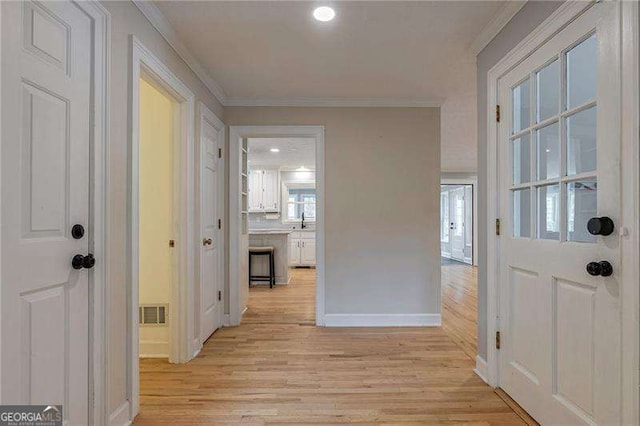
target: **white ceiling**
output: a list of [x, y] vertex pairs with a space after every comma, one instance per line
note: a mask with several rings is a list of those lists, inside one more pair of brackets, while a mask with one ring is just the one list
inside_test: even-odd
[[[260, 166], [291, 168], [295, 168], [304, 167], [310, 170], [315, 170], [315, 140], [312, 138], [251, 138], [248, 140], [249, 150], [248, 160], [251, 167]], [[280, 151], [276, 153], [271, 152], [271, 148], [276, 148]]]
[[336, 10], [336, 19], [328, 23], [315, 22], [311, 10], [321, 2], [305, 1], [153, 1], [178, 43], [172, 43], [186, 57], [198, 63], [194, 68], [225, 105], [367, 105], [442, 106], [441, 145], [443, 171], [472, 172], [476, 171], [476, 68], [475, 55], [499, 30], [521, 6], [522, 1], [328, 1]]
[[302, 1], [157, 1], [157, 6], [170, 23], [180, 39], [231, 99], [335, 98], [344, 99], [405, 99], [441, 101], [453, 93], [469, 90], [468, 68], [475, 67], [475, 57], [470, 47], [475, 39], [504, 3], [499, 1], [440, 1], [406, 2], [361, 1], [333, 2], [337, 15], [334, 21], [327, 23], [316, 22], [312, 17], [312, 10], [318, 3]]

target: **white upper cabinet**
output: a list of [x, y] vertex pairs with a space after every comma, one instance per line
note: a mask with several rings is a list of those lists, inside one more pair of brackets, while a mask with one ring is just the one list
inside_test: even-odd
[[249, 211], [262, 211], [263, 187], [263, 170], [249, 170], [249, 185], [248, 189], [249, 199]]
[[249, 211], [256, 212], [279, 212], [279, 174], [278, 170], [252, 169], [249, 172]]
[[266, 211], [279, 211], [279, 172], [276, 170], [263, 170], [263, 209]]

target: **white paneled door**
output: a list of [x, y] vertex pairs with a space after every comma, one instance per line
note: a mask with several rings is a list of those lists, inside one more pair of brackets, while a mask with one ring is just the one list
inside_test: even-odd
[[89, 255], [91, 224], [89, 220], [91, 97], [92, 23], [89, 17], [72, 2], [2, 2], [2, 288], [1, 299], [2, 321], [2, 404], [62, 404], [67, 425], [88, 425], [89, 320], [88, 315], [89, 276], [92, 259]]
[[221, 274], [222, 268], [221, 251], [224, 243], [222, 238], [220, 209], [218, 201], [220, 193], [220, 179], [222, 179], [220, 168], [221, 159], [219, 154], [224, 138], [224, 124], [205, 107], [201, 105], [202, 110], [200, 127], [201, 185], [201, 236], [200, 299], [200, 343], [204, 342], [217, 329], [221, 326], [223, 305], [222, 298], [222, 284]]
[[619, 424], [620, 396], [620, 243], [617, 225], [620, 219], [620, 149], [619, 22], [615, 2], [597, 2], [499, 80], [498, 96], [503, 113], [499, 125], [500, 215], [503, 219], [500, 262], [500, 386], [542, 424]]
[[465, 222], [466, 216], [465, 211], [466, 207], [465, 196], [465, 186], [460, 186], [449, 192], [449, 203], [450, 211], [449, 215], [450, 221], [450, 232], [451, 258], [461, 261], [464, 261], [465, 255]]

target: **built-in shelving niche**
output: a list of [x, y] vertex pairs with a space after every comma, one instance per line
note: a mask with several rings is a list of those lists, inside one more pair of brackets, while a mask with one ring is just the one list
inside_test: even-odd
[[241, 154], [241, 216], [241, 228], [243, 236], [248, 234], [248, 150], [249, 152], [248, 143], [248, 139], [244, 138], [242, 139]]

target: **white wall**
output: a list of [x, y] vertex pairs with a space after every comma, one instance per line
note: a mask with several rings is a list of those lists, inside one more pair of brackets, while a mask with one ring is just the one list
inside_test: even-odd
[[439, 206], [440, 180], [440, 114], [438, 108], [333, 108], [225, 107], [225, 120], [228, 125], [325, 125], [325, 199], [326, 313], [333, 314], [440, 314]]
[[127, 230], [126, 215], [128, 207], [128, 179], [127, 174], [130, 106], [128, 90], [131, 63], [130, 54], [130, 35], [134, 34], [138, 39], [169, 67], [196, 96], [196, 101], [202, 101], [219, 116], [222, 117], [222, 107], [195, 75], [131, 2], [106, 2], [102, 5], [111, 13], [111, 39], [110, 94], [108, 157], [109, 164], [108, 225], [108, 252], [109, 260], [108, 271], [109, 281], [106, 285], [108, 293], [108, 407], [111, 414], [116, 415], [126, 409], [127, 395], [127, 342], [126, 338], [128, 295], [128, 275]]

